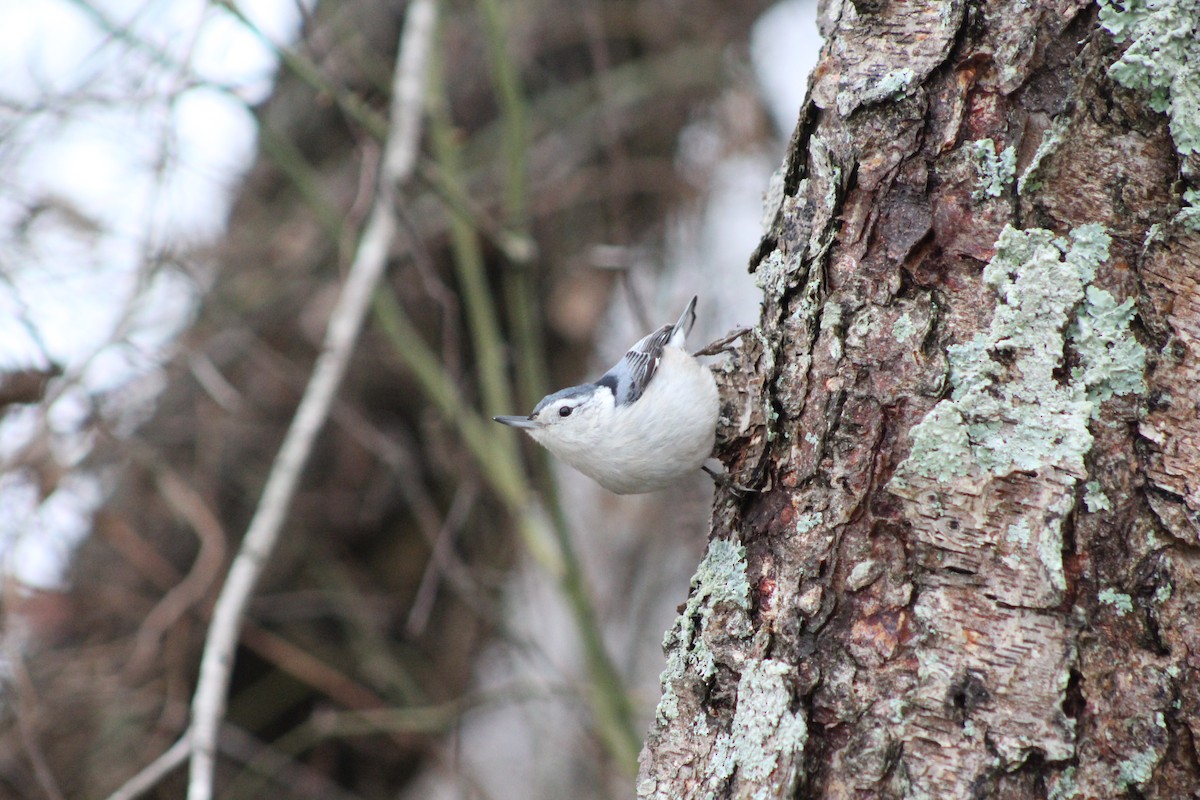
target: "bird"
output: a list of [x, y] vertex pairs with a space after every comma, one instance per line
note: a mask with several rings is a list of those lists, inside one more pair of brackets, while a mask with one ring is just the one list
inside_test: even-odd
[[562, 460], [613, 493], [621, 495], [658, 491], [703, 468], [713, 451], [719, 412], [719, 394], [712, 371], [684, 349], [685, 340], [695, 321], [697, 297], [693, 296], [676, 323], [665, 325], [636, 342], [615, 365], [595, 381], [562, 389], [543, 398], [528, 416], [495, 416], [495, 421], [527, 432], [532, 438]]

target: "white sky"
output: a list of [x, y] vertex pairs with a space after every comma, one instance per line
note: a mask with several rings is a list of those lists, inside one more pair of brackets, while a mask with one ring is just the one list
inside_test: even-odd
[[[90, 396], [138, 380], [153, 385], [158, 363], [192, 310], [195, 276], [169, 261], [152, 270], [160, 253], [219, 235], [233, 190], [255, 151], [255, 125], [248, 108], [268, 95], [277, 59], [262, 39], [286, 45], [297, 34], [300, 18], [296, 0], [241, 0], [240, 5], [262, 35], [206, 0], [0, 0], [0, 370], [58, 363], [79, 381], [46, 411], [36, 407], [12, 411], [0, 421], [0, 556], [9, 572], [30, 586], [56, 586], [73, 545], [90, 529], [90, 513], [104, 495], [99, 477], [75, 474], [47, 498], [40, 498], [29, 473], [12, 467], [25, 444], [44, 428], [51, 430], [58, 460], [70, 464], [87, 454], [88, 441], [74, 431], [89, 409]], [[753, 61], [782, 137], [789, 136], [803, 98], [803, 82], [819, 52], [812, 0], [789, 0], [767, 11], [752, 35]], [[723, 208], [721, 229], [734, 236], [721, 247], [742, 263], [756, 241], [761, 188], [731, 193], [744, 198], [745, 222]]]
[[193, 276], [168, 260], [158, 269], [158, 254], [219, 235], [234, 187], [254, 152], [256, 128], [248, 107], [268, 96], [276, 58], [263, 39], [282, 44], [292, 40], [301, 20], [295, 0], [242, 0], [241, 5], [263, 36], [206, 0], [0, 0], [0, 369], [59, 364], [80, 380], [48, 409], [19, 409], [0, 421], [0, 552], [9, 571], [31, 586], [56, 586], [73, 544], [89, 530], [91, 512], [103, 495], [98, 477], [75, 473], [47, 498], [40, 498], [29, 473], [12, 467], [23, 445], [45, 427], [52, 431], [55, 456], [68, 464], [86, 454], [88, 442], [74, 432], [91, 404], [88, 396], [152, 377], [174, 334], [186, 323], [194, 299]]

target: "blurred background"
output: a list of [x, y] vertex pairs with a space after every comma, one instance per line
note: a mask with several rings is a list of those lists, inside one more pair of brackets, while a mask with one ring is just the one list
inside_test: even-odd
[[[694, 347], [757, 319], [758, 292], [745, 268], [761, 234], [762, 201], [791, 134], [820, 45], [812, 0], [738, 3], [665, 0], [483, 0], [439, 3], [419, 164], [398, 200], [399, 227], [387, 275], [248, 615], [221, 737], [219, 797], [612, 798], [632, 795], [632, 757], [658, 703], [661, 644], [704, 548], [713, 487], [706, 477], [652, 496], [614, 497], [486, 418], [528, 411], [545, 392], [597, 376], [643, 333], [675, 319], [689, 296], [700, 294]], [[183, 733], [211, 607], [318, 354], [326, 324], [373, 199], [404, 6], [401, 0], [0, 0], [0, 576], [4, 617], [0, 643], [0, 798], [106, 797]], [[510, 457], [556, 533], [551, 556], [522, 531], [522, 515], [494, 466]], [[182, 797], [183, 769], [171, 773], [148, 796]]]

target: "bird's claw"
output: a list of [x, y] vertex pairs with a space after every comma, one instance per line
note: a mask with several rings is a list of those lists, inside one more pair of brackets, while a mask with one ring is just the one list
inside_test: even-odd
[[749, 494], [753, 494], [758, 492], [758, 490], [743, 486], [735, 481], [728, 472], [718, 473], [705, 465], [700, 468], [711, 477], [717, 487], [726, 489], [738, 497], [743, 497]]
[[731, 352], [733, 348], [729, 346], [753, 329], [749, 327], [741, 327], [731, 332], [725, 336], [707, 345], [694, 353], [693, 357], [706, 356], [714, 356], [726, 352]]

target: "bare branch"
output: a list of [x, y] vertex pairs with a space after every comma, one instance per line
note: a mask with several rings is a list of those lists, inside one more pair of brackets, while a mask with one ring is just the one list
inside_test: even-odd
[[135, 675], [149, 664], [162, 637], [190, 608], [203, 600], [220, 573], [225, 560], [227, 538], [221, 522], [199, 494], [165, 463], [152, 462], [150, 468], [154, 470], [156, 483], [160, 492], [172, 509], [187, 521], [199, 540], [199, 551], [189, 573], [164, 596], [144, 619], [139, 630], [126, 668]]
[[392, 196], [396, 185], [411, 176], [420, 129], [425, 68], [436, 17], [434, 0], [417, 0], [408, 10], [394, 79], [390, 134], [375, 204], [364, 231], [343, 291], [331, 316], [322, 353], [269, 476], [263, 495], [215, 606], [201, 663], [199, 680], [193, 700], [190, 754], [189, 800], [209, 800], [213, 793], [217, 735], [224, 712], [234, 653], [243, 614], [263, 566], [273, 550], [302, 471], [346, 369], [367, 308], [384, 268], [396, 227]]
[[189, 735], [186, 733], [171, 747], [110, 795], [106, 800], [134, 800], [153, 788], [160, 780], [185, 761], [190, 749]]
[[7, 635], [4, 645], [4, 656], [17, 697], [17, 724], [23, 748], [34, 770], [35, 777], [42, 791], [49, 800], [64, 800], [64, 796], [54, 775], [51, 770], [37, 736], [34, 723], [34, 710], [37, 706], [36, 691], [25, 665], [24, 657], [20, 652], [16, 637]]

